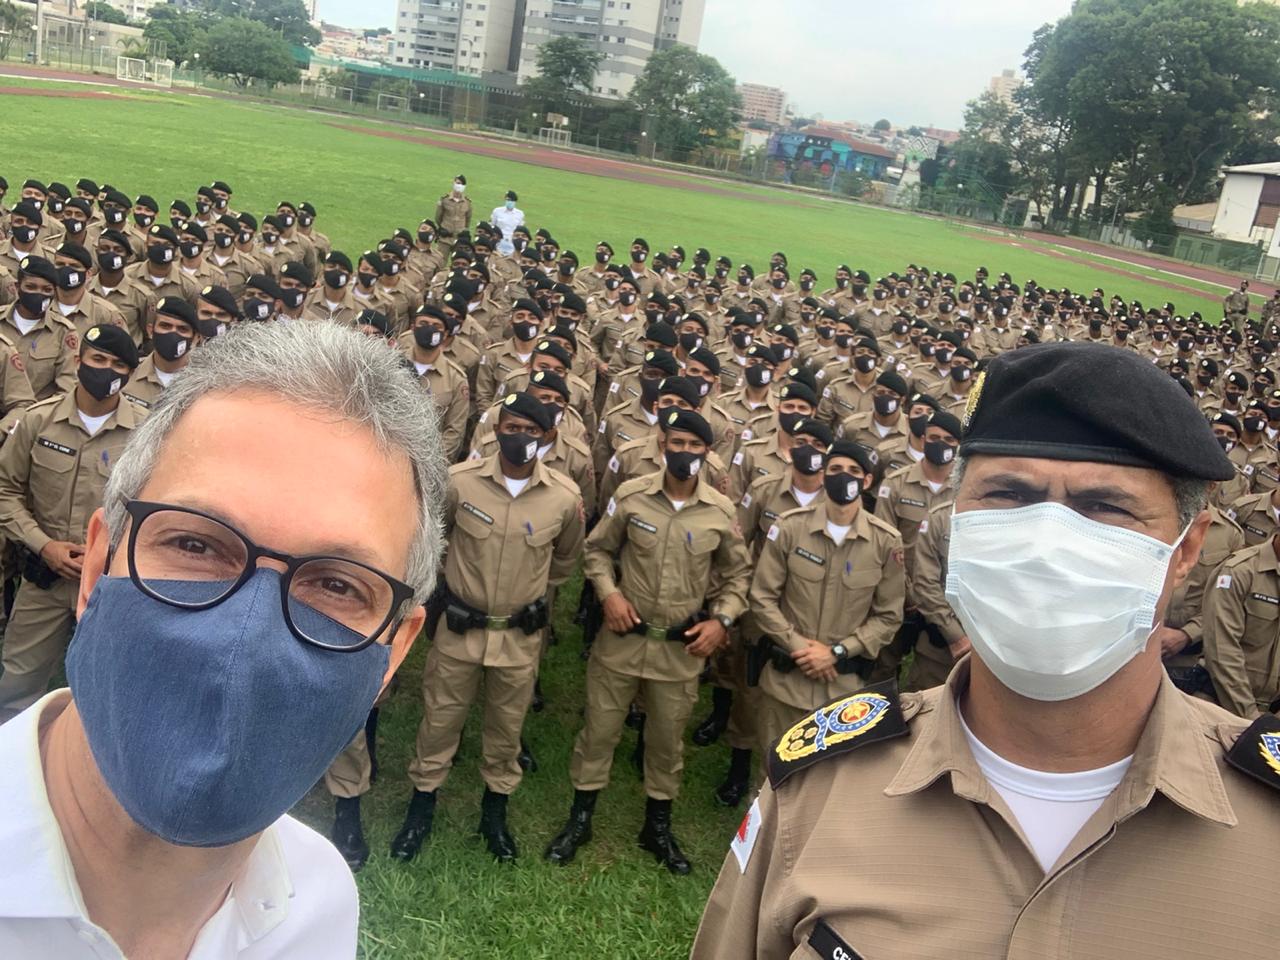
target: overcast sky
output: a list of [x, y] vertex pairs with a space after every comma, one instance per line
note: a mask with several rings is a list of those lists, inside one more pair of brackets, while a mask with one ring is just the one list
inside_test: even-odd
[[[948, 0], [707, 0], [700, 50], [716, 57], [737, 79], [782, 87], [805, 113], [822, 113], [827, 119], [871, 122], [883, 116], [898, 124], [958, 128], [965, 103], [985, 89], [990, 78], [1006, 67], [1019, 67], [1034, 29], [1068, 13], [1072, 0], [970, 0], [964, 3]], [[395, 18], [396, 0], [319, 0], [319, 14], [326, 20], [353, 27], [391, 26]]]

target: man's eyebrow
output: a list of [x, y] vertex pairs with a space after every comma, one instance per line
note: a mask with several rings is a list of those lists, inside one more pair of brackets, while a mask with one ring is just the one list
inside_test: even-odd
[[987, 489], [997, 488], [1009, 489], [1026, 495], [1044, 496], [1047, 492], [1047, 487], [1043, 485], [1037, 485], [1024, 477], [1013, 473], [998, 473], [981, 479], [979, 483]]
[[1087, 487], [1077, 490], [1068, 490], [1068, 498], [1075, 500], [1092, 500], [1139, 505], [1141, 498], [1119, 487], [1107, 485], [1098, 485], [1100, 486]]

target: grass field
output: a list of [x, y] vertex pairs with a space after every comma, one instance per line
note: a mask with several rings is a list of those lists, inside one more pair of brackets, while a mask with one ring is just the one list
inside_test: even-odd
[[[199, 96], [99, 89], [125, 97], [108, 101], [0, 93], [0, 124], [9, 132], [0, 170], [10, 181], [12, 199], [26, 176], [72, 183], [83, 175], [135, 194], [149, 192], [163, 205], [176, 196], [191, 200], [198, 185], [225, 178], [234, 188], [233, 206], [262, 214], [283, 198], [312, 201], [319, 210], [318, 226], [353, 257], [400, 225], [413, 229], [458, 172], [465, 172], [480, 217], [498, 204], [507, 188], [517, 190], [531, 226], [544, 225], [588, 262], [595, 243], [604, 237], [620, 250], [637, 234], [657, 248], [701, 246], [762, 267], [774, 249], [787, 251], [794, 270], [811, 265], [827, 283], [841, 261], [877, 276], [913, 261], [968, 277], [979, 264], [1051, 286], [1102, 287], [1145, 302], [1176, 301], [1182, 310], [1201, 309], [1215, 319], [1223, 290], [1191, 280], [1177, 281], [1204, 293], [1172, 292], [1157, 273], [1134, 266], [1135, 279], [1107, 272], [1115, 263], [1082, 254], [1066, 259], [1035, 240], [1013, 247], [1003, 237], [911, 215], [747, 186], [715, 184], [716, 194], [703, 192], [707, 181], [663, 173], [664, 185], [608, 179], [461, 152], [475, 142], [431, 132], [454, 149], [368, 135], [385, 126]], [[568, 869], [554, 868], [539, 857], [563, 820], [572, 794], [567, 775], [570, 745], [579, 725], [583, 675], [578, 630], [567, 621], [576, 599], [577, 585], [563, 593], [557, 619], [561, 644], [552, 648], [543, 673], [548, 710], [530, 717], [525, 730], [541, 764], [512, 800], [512, 822], [523, 856], [514, 868], [496, 867], [473, 834], [482, 787], [476, 772], [479, 723], [469, 724], [455, 773], [442, 791], [435, 835], [412, 865], [392, 864], [386, 853], [410, 791], [404, 776], [420, 711], [420, 673], [425, 651], [419, 647], [402, 670], [400, 691], [382, 713], [380, 778], [365, 803], [366, 827], [375, 854], [359, 878], [363, 914], [360, 949], [365, 958], [518, 956], [522, 958], [664, 960], [686, 956], [701, 908], [742, 812], [718, 809], [709, 798], [727, 760], [727, 748], [688, 749], [684, 798], [675, 805], [676, 832], [696, 867], [689, 878], [672, 878], [634, 845], [643, 814], [642, 787], [627, 758], [635, 734], [624, 735], [611, 787], [598, 806], [595, 840]], [[297, 811], [310, 824], [327, 832], [332, 804], [319, 789]], [[31, 92], [66, 89], [67, 84], [31, 84]], [[25, 83], [0, 77], [0, 87]]]

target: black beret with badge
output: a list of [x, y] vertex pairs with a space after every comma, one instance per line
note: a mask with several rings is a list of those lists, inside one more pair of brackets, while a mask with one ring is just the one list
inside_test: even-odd
[[83, 346], [107, 353], [122, 361], [132, 369], [138, 367], [139, 359], [137, 348], [129, 334], [121, 327], [110, 324], [97, 324], [85, 332]]
[[712, 430], [706, 419], [696, 412], [673, 408], [663, 413], [660, 422], [661, 429], [665, 433], [677, 431], [690, 433], [696, 436], [709, 447], [713, 445], [714, 439]]
[[551, 415], [546, 409], [543, 404], [527, 392], [516, 392], [507, 395], [502, 402], [502, 406], [499, 416], [504, 412], [523, 418], [535, 424], [543, 431], [549, 430], [554, 426]]
[[1061, 342], [1023, 348], [998, 355], [979, 376], [970, 391], [959, 454], [1025, 457], [1112, 464], [1157, 469], [1176, 479], [1233, 480], [1237, 471], [1216, 440], [1204, 417], [1179, 384], [1136, 352], [1099, 344]]

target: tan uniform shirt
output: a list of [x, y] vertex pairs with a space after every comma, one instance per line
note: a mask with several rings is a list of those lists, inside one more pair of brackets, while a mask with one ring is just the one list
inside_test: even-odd
[[[559, 585], [572, 573], [582, 548], [584, 525], [583, 507], [576, 484], [539, 460], [526, 487], [513, 498], [504, 481], [497, 454], [482, 458], [451, 466], [445, 516], [447, 551], [443, 576], [451, 591], [468, 605], [490, 616], [506, 617], [545, 595], [549, 585]], [[534, 663], [541, 651], [541, 634], [527, 635], [520, 629], [470, 630], [463, 634], [450, 633], [443, 619], [434, 643], [450, 658], [492, 667], [519, 667]]]
[[26, 373], [25, 363], [19, 350], [8, 336], [0, 333], [0, 416], [0, 444], [11, 433], [25, 410], [37, 401]]
[[475, 398], [477, 407], [485, 409], [495, 401], [499, 383], [504, 383], [521, 372], [527, 372], [527, 366], [537, 342], [530, 344], [528, 353], [521, 358], [515, 340], [505, 340], [490, 347], [482, 354], [477, 371]]
[[122, 392], [125, 399], [149, 411], [159, 399], [166, 387], [155, 368], [154, 355], [147, 355], [142, 360]]
[[37, 555], [51, 540], [84, 543], [90, 514], [103, 504], [103, 492], [111, 470], [133, 430], [145, 418], [145, 411], [123, 401], [94, 436], [90, 436], [82, 423], [73, 392], [35, 404], [24, 413], [11, 436], [0, 449], [0, 529], [10, 539], [24, 544]]
[[914, 549], [920, 525], [932, 507], [940, 503], [948, 503], [954, 501], [954, 489], [945, 480], [939, 491], [934, 493], [924, 475], [922, 464], [917, 464], [888, 473], [877, 494], [876, 516], [893, 526], [900, 532], [906, 552], [906, 562], [908, 581], [913, 574]]
[[[561, 430], [557, 430], [556, 435], [545, 453], [540, 453], [540, 460], [544, 465], [569, 477], [577, 486], [582, 499], [585, 513], [589, 517], [594, 514], [596, 501], [596, 481], [589, 448], [581, 439], [567, 435]], [[490, 433], [473, 448], [469, 460], [486, 460], [498, 451], [496, 435]]]
[[738, 505], [738, 519], [753, 560], [757, 561], [764, 545], [766, 535], [783, 514], [801, 507], [823, 502], [826, 494], [821, 486], [807, 503], [803, 503], [798, 499], [793, 483], [793, 470], [782, 474], [759, 477], [742, 496]]
[[103, 285], [101, 274], [96, 274], [89, 282], [89, 292], [95, 296], [105, 300], [123, 316], [125, 326], [135, 343], [139, 345], [143, 342], [147, 317], [148, 293], [127, 276], [123, 276], [118, 286], [109, 288]]
[[743, 443], [756, 439], [765, 438], [777, 429], [777, 410], [779, 401], [775, 392], [771, 390], [766, 390], [764, 402], [758, 406], [753, 406], [746, 396], [744, 389], [722, 394], [718, 400], [718, 404], [728, 417], [739, 435], [739, 446]]
[[[605, 504], [623, 484], [638, 477], [646, 476], [655, 471], [666, 470], [665, 459], [659, 447], [660, 431], [655, 429], [650, 434], [622, 444], [609, 459], [600, 473], [600, 488], [596, 502]], [[729, 488], [724, 463], [714, 451], [708, 451], [703, 468], [705, 481], [722, 494]]]
[[1203, 617], [1205, 597], [1217, 568], [1233, 554], [1247, 547], [1241, 527], [1215, 506], [1208, 506], [1211, 520], [1197, 563], [1185, 580], [1173, 593], [1165, 619], [1166, 626], [1183, 629], [1193, 645], [1203, 640]]
[[[585, 547], [584, 575], [591, 579], [602, 601], [620, 590], [646, 624], [661, 627], [678, 625], [705, 608], [710, 616], [723, 615], [735, 621], [746, 609], [746, 594], [750, 573], [749, 557], [734, 517], [734, 505], [702, 479], [679, 511], [663, 492], [663, 470], [625, 483], [608, 502]], [[699, 674], [705, 660], [687, 655], [683, 643], [633, 634], [620, 637], [603, 628], [592, 652], [602, 666], [622, 674], [653, 680], [690, 681]]]
[[868, 387], [860, 387], [852, 375], [834, 381], [823, 389], [816, 418], [833, 427], [854, 414], [873, 411], [875, 383], [878, 373], [872, 372]]
[[[766, 534], [748, 598], [756, 630], [790, 652], [804, 648], [803, 637], [833, 646], [843, 642], [850, 655], [874, 659], [901, 624], [905, 584], [901, 538], [891, 526], [860, 508], [843, 543], [836, 545], [828, 530], [827, 504], [821, 503], [786, 512]], [[760, 677], [760, 690], [779, 701], [801, 709], [812, 709], [865, 685], [856, 673], [838, 675], [834, 681], [813, 681], [797, 669], [784, 674], [769, 666]]]
[[1272, 493], [1253, 493], [1234, 501], [1225, 514], [1240, 526], [1244, 533], [1246, 545], [1253, 546], [1270, 540], [1280, 525], [1276, 509], [1272, 506], [1271, 499]]
[[19, 349], [30, 386], [38, 400], [74, 389], [76, 383], [76, 360], [79, 349], [79, 339], [73, 324], [61, 316], [52, 306], [41, 321], [26, 334], [21, 333], [13, 319], [14, 304], [0, 310], [0, 331]]
[[[900, 715], [889, 697], [878, 693], [846, 701], [837, 717], [858, 726], [813, 744], [814, 718], [807, 718], [787, 756], [802, 754], [764, 788], [718, 877], [692, 951], [692, 960], [802, 960], [864, 957], [868, 960], [932, 960], [943, 957], [1018, 960], [1146, 960], [1270, 957], [1280, 939], [1280, 923], [1267, 885], [1242, 882], [1243, 877], [1265, 876], [1280, 855], [1276, 792], [1226, 765], [1224, 751], [1245, 725], [1211, 704], [1188, 698], [1164, 679], [1125, 777], [1046, 874], [1032, 853], [1015, 818], [978, 767], [962, 730], [956, 702], [968, 685], [968, 660], [956, 667], [946, 686], [900, 697]], [[817, 951], [807, 943], [815, 934], [828, 948]]]
[[1250, 720], [1269, 709], [1280, 694], [1280, 564], [1270, 541], [1233, 553], [1217, 570], [1205, 596], [1203, 616], [1204, 659], [1222, 707]]
[[949, 499], [933, 506], [920, 526], [916, 547], [910, 600], [925, 620], [938, 628], [949, 643], [956, 643], [968, 635], [945, 598], [952, 516], [954, 505]]
[[848, 417], [837, 426], [835, 433], [837, 439], [849, 439], [879, 452], [882, 446], [897, 438], [907, 439], [909, 432], [908, 418], [900, 412], [897, 421], [887, 428], [875, 421], [873, 412], [863, 412]]
[[472, 213], [472, 201], [464, 195], [460, 197], [452, 192], [441, 197], [436, 208], [434, 219], [442, 234], [455, 235], [464, 230], [468, 229]]
[[302, 316], [308, 319], [325, 320], [343, 324], [352, 324], [363, 308], [356, 303], [349, 289], [344, 289], [340, 295], [339, 300], [331, 305], [322, 287], [317, 287], [312, 291], [303, 308]]
[[194, 304], [203, 286], [181, 271], [176, 262], [171, 264], [168, 275], [162, 278], [153, 276], [150, 272], [150, 262], [145, 261], [132, 264], [125, 268], [125, 276], [134, 281], [146, 296], [149, 305], [152, 309], [161, 299], [171, 296], [181, 297]]
[[129, 330], [124, 314], [108, 300], [95, 294], [90, 290], [86, 290], [80, 301], [70, 312], [66, 312], [56, 300], [49, 308], [51, 313], [56, 312], [73, 324], [77, 334], [81, 337], [93, 326], [100, 324], [110, 324]]
[[784, 475], [790, 468], [789, 453], [785, 459], [778, 445], [778, 431], [741, 444], [731, 460], [730, 475], [731, 496], [739, 499], [759, 477]]
[[448, 461], [456, 460], [460, 455], [470, 413], [470, 390], [465, 371], [441, 351], [433, 364], [419, 364], [413, 360], [413, 340], [409, 337], [402, 351], [414, 365], [419, 381], [432, 397], [440, 417], [439, 422], [442, 448]]

